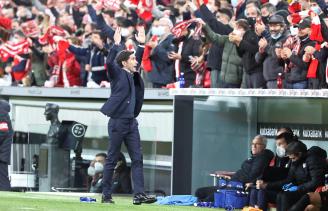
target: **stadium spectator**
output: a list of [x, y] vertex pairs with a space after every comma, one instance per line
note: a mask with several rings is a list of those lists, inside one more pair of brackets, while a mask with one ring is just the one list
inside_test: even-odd
[[219, 83], [221, 88], [240, 88], [242, 80], [243, 72], [242, 60], [237, 51], [237, 45], [233, 41], [238, 37], [242, 37], [249, 28], [248, 23], [244, 20], [238, 20], [235, 25], [234, 29], [235, 30], [228, 35], [224, 35], [216, 34], [212, 31], [208, 25], [205, 25], [204, 29], [207, 36], [210, 41], [219, 45], [219, 47], [223, 49], [222, 63], [221, 67], [220, 76], [219, 74], [220, 79]]
[[104, 166], [106, 157], [107, 157], [106, 153], [98, 153], [97, 155], [96, 153], [95, 159], [91, 162], [89, 167], [88, 170], [88, 174], [91, 178], [92, 179], [90, 183], [89, 190], [89, 192], [94, 193], [102, 193], [102, 182]]
[[[328, 36], [328, 29], [326, 23], [328, 11], [326, 3], [322, 0], [316, 0], [311, 2], [301, 1], [294, 1], [289, 4], [285, 1], [279, 0], [262, 1], [254, 0], [241, 0], [225, 1], [211, 0], [206, 3], [202, 0], [198, 1], [186, 0], [176, 0], [170, 4], [166, 0], [158, 2], [148, 1], [141, 1], [139, 5], [136, 1], [126, 0], [116, 2], [112, 0], [105, 1], [101, 0], [17, 0], [13, 1], [0, 1], [0, 49], [1, 69], [0, 84], [5, 85], [64, 87], [78, 86], [101, 87], [110, 87], [104, 69], [106, 55], [110, 50], [113, 43], [113, 35], [117, 26], [122, 27], [122, 42], [127, 50], [135, 50], [137, 46], [135, 38], [135, 31], [140, 25], [144, 25], [148, 33], [152, 31], [151, 24], [164, 17], [175, 25], [172, 29], [190, 22], [197, 23], [195, 17], [203, 19], [216, 34], [227, 35], [232, 32], [236, 21], [243, 18], [248, 20], [251, 29], [247, 31], [243, 37], [237, 37], [233, 41], [238, 47], [239, 54], [242, 58], [242, 65], [244, 72], [241, 88], [276, 88], [277, 71], [283, 69], [284, 88], [308, 88], [315, 89], [327, 87], [326, 60], [327, 62], [326, 43]], [[173, 34], [158, 40], [158, 49], [171, 40], [177, 45], [171, 49], [164, 48], [170, 59], [165, 65], [165, 57], [156, 58], [154, 37], [150, 37], [147, 41], [155, 48], [144, 56], [155, 70], [141, 75], [147, 80], [146, 84], [150, 82], [156, 87], [160, 88], [180, 78], [183, 72], [185, 79], [185, 87], [195, 86], [195, 79], [197, 74], [191, 66], [192, 62], [189, 57], [194, 58], [200, 56], [200, 46], [208, 46], [205, 40], [197, 39], [199, 29], [192, 23], [185, 31], [184, 36]], [[202, 65], [207, 64], [206, 69], [211, 71], [211, 87], [222, 87], [221, 76], [223, 49], [214, 44], [208, 49], [203, 47]], [[280, 33], [275, 33], [279, 26], [275, 28], [267, 22], [272, 15], [281, 15], [284, 20], [284, 26], [280, 25], [283, 35], [274, 40]], [[28, 42], [24, 47], [28, 52], [17, 51], [17, 43], [13, 43], [15, 37]], [[80, 49], [88, 49], [86, 53], [76, 53], [71, 45], [70, 50], [65, 47], [64, 41], [68, 41]], [[97, 30], [101, 31], [100, 36], [101, 41], [97, 42], [101, 46], [97, 46], [90, 39]], [[277, 67], [270, 66], [272, 61], [276, 61], [274, 53], [279, 53]], [[158, 69], [171, 69], [165, 76], [158, 74]], [[255, 54], [265, 56], [264, 60], [255, 62]], [[59, 34], [50, 32], [54, 28], [64, 32]], [[155, 52], [152, 62], [149, 55]], [[68, 52], [74, 50], [74, 56]], [[196, 65], [197, 72], [201, 65]], [[292, 35], [285, 40], [288, 34]], [[272, 52], [275, 47], [277, 52]], [[158, 81], [161, 76], [163, 81]], [[8, 47], [10, 52], [8, 56]]]
[[277, 80], [279, 72], [282, 75], [284, 71], [284, 66], [280, 58], [277, 57], [276, 51], [281, 51], [282, 45], [289, 35], [288, 31], [286, 30], [284, 20], [282, 16], [278, 15], [272, 15], [268, 21], [270, 34], [270, 39], [268, 40], [265, 38], [261, 38], [259, 42], [259, 52], [257, 52], [255, 58], [257, 63], [263, 64], [263, 72], [264, 78], [266, 82], [266, 87], [270, 89], [274, 89], [278, 88], [277, 85]]
[[[226, 8], [219, 9], [215, 14], [211, 12], [206, 4], [205, 5], [202, 0], [198, 2], [201, 4], [199, 9], [200, 15], [203, 21], [208, 24], [211, 29], [216, 33], [222, 35], [227, 35], [232, 32], [232, 28], [229, 23], [233, 15], [231, 10]], [[217, 88], [222, 87], [219, 81], [220, 77], [220, 73], [222, 66], [222, 59], [223, 49], [218, 44], [214, 42], [210, 48], [208, 53], [207, 62], [207, 66], [211, 72], [211, 88]]]
[[153, 88], [160, 88], [164, 87], [168, 84], [174, 82], [174, 63], [168, 56], [168, 52], [175, 51], [175, 47], [172, 42], [175, 37], [169, 31], [174, 27], [170, 19], [166, 17], [162, 17], [164, 18], [159, 19], [157, 26], [153, 24], [151, 30], [152, 37], [147, 44], [148, 47], [150, 47], [149, 57], [151, 64], [150, 70], [147, 75], [149, 79], [153, 84]]

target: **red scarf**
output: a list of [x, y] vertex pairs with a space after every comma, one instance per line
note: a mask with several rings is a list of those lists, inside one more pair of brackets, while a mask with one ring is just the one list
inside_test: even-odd
[[183, 31], [189, 27], [192, 23], [196, 23], [196, 26], [195, 31], [193, 35], [194, 39], [199, 39], [201, 33], [202, 25], [197, 19], [192, 19], [184, 21], [183, 21], [174, 26], [171, 30], [172, 34], [176, 37], [180, 37], [181, 36]]
[[9, 41], [4, 44], [0, 47], [0, 58], [1, 58], [3, 62], [5, 62], [10, 58], [14, 58], [19, 55], [27, 54], [29, 53], [29, 49], [31, 45], [31, 43], [26, 39], [18, 43], [13, 43]]

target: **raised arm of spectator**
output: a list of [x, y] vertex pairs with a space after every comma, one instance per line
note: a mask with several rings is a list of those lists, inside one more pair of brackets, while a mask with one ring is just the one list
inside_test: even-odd
[[203, 28], [203, 32], [204, 32], [206, 37], [210, 42], [219, 44], [221, 46], [224, 44], [225, 40], [228, 40], [226, 39], [224, 39], [222, 35], [218, 34], [213, 32], [211, 28], [206, 23]]
[[11, 0], [17, 5], [29, 7], [33, 5], [32, 4], [30, 0]]
[[72, 10], [72, 14], [75, 25], [79, 28], [81, 28], [83, 19], [84, 13], [80, 12], [79, 9], [80, 8], [77, 8], [73, 7]]
[[[214, 14], [209, 10], [207, 6], [203, 3], [202, 5], [201, 3], [200, 9], [201, 17], [210, 27], [212, 29], [217, 33], [221, 34], [222, 35], [226, 35], [232, 32], [232, 28], [228, 25], [226, 25], [217, 20]], [[202, 0], [199, 1], [203, 2]]]
[[88, 50], [90, 49], [86, 48], [82, 48], [76, 47], [72, 45], [70, 45], [68, 49], [69, 49], [69, 51], [78, 56], [86, 56], [84, 55], [88, 54]]
[[87, 6], [89, 15], [90, 15], [92, 21], [96, 23], [97, 27], [100, 30], [108, 36], [108, 38], [114, 41], [114, 35], [115, 31], [108, 25], [107, 24], [104, 19], [101, 13], [97, 15], [97, 13], [95, 9], [94, 9], [92, 5], [88, 4]]
[[39, 11], [44, 12], [46, 12], [44, 11], [48, 8], [46, 6], [42, 4], [39, 0], [31, 0], [31, 1], [34, 7], [35, 6]]
[[107, 70], [109, 79], [109, 81], [111, 81], [119, 75], [121, 70], [119, 69], [121, 69], [117, 64], [115, 60], [116, 56], [117, 56], [118, 52], [124, 49], [123, 45], [121, 45], [121, 28], [119, 27], [117, 27], [113, 37], [114, 41], [114, 44], [110, 50], [106, 62], [107, 66]]
[[326, 0], [316, 0], [317, 3], [321, 9], [324, 13], [324, 14], [328, 15], [328, 7], [325, 1]]
[[135, 37], [135, 38], [138, 42], [139, 43], [136, 53], [136, 59], [138, 63], [137, 67], [137, 71], [138, 70], [141, 64], [144, 50], [144, 45], [146, 41], [146, 38], [145, 31], [144, 27], [138, 27], [137, 30], [138, 32], [136, 36]]

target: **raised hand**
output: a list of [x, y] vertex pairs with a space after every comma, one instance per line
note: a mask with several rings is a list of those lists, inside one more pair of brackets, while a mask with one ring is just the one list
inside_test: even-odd
[[145, 44], [146, 40], [146, 36], [144, 27], [143, 26], [139, 26], [138, 28], [137, 26], [137, 31], [138, 31], [137, 35], [135, 35], [136, 40], [140, 43], [138, 44]]
[[113, 37], [115, 45], [120, 45], [121, 41], [121, 28], [119, 27], [117, 27], [114, 34], [114, 37]]

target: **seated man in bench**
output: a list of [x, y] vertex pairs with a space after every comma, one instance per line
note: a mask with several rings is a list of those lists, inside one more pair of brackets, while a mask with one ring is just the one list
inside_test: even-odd
[[326, 158], [327, 156], [326, 151], [318, 147], [311, 147], [308, 151], [305, 144], [299, 141], [295, 141], [287, 145], [286, 153], [292, 162], [291, 166], [289, 170], [287, 178], [283, 180], [275, 182], [266, 183], [262, 181], [257, 181], [257, 188], [261, 189], [272, 190], [279, 190], [276, 200], [277, 211], [283, 211], [290, 210], [291, 207], [308, 192], [312, 192], [318, 187], [324, 185], [324, 176], [326, 169]]
[[[265, 170], [259, 181], [272, 182], [278, 181], [286, 178], [288, 174], [289, 169], [291, 162], [289, 158], [286, 154], [286, 149], [289, 143], [294, 141], [298, 141], [297, 135], [296, 137], [290, 132], [283, 132], [276, 136], [276, 156], [271, 162], [269, 167], [265, 169]], [[266, 211], [268, 202], [271, 203], [275, 203], [277, 194], [278, 194], [279, 190], [272, 190], [270, 191], [262, 189], [252, 188], [250, 194], [250, 203], [249, 201], [250, 206], [258, 208]]]
[[[267, 140], [264, 136], [258, 135], [253, 138], [251, 146], [252, 156], [244, 161], [241, 166], [241, 169], [236, 172], [231, 178], [231, 180], [236, 181], [242, 182], [245, 186], [247, 188], [251, 187], [255, 182], [258, 177], [263, 173], [264, 169], [268, 166], [274, 155], [272, 151], [266, 149]], [[210, 187], [204, 187], [197, 189], [195, 195], [201, 201], [214, 201], [214, 194], [218, 188], [217, 186], [212, 186]]]

